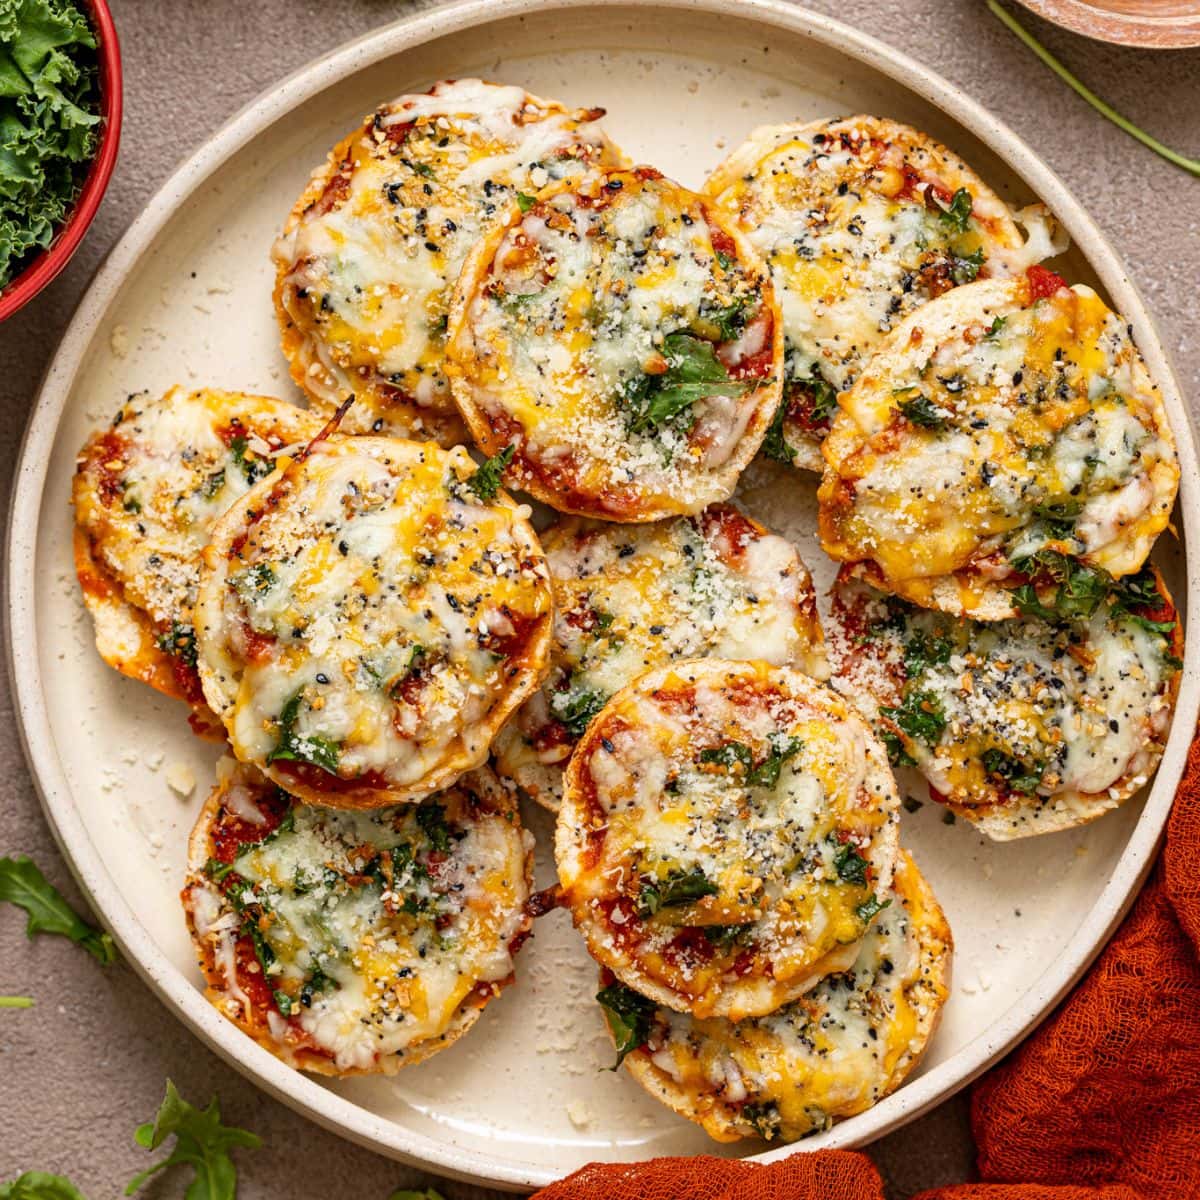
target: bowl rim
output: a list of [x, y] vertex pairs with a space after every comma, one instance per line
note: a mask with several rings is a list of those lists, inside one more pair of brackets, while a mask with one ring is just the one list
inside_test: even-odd
[[99, 144], [89, 166], [80, 194], [66, 220], [47, 247], [0, 292], [0, 322], [14, 314], [49, 284], [65, 267], [78, 247], [96, 215], [113, 173], [119, 150], [123, 110], [123, 76], [119, 40], [107, 0], [81, 0], [90, 17], [96, 33], [102, 125]]
[[1133, 48], [1168, 50], [1200, 47], [1200, 11], [1159, 16], [1124, 11], [1083, 0], [1018, 0], [1027, 10], [1061, 28], [1090, 39], [1111, 45]]
[[[451, 1178], [511, 1191], [545, 1186], [562, 1172], [519, 1162], [500, 1162], [472, 1148], [397, 1125], [292, 1068], [242, 1035], [208, 1001], [192, 979], [166, 958], [115, 884], [113, 870], [90, 840], [55, 750], [38, 669], [37, 531], [51, 449], [63, 409], [103, 317], [145, 251], [192, 193], [264, 130], [347, 75], [402, 52], [477, 25], [522, 18], [535, 10], [569, 17], [573, 11], [652, 8], [727, 16], [786, 29], [868, 65], [930, 103], [975, 136], [1064, 221], [1106, 290], [1134, 328], [1137, 342], [1167, 403], [1182, 462], [1196, 463], [1191, 424], [1169, 358], [1119, 253], [1057, 175], [1005, 122], [939, 73], [868, 33], [785, 0], [461, 0], [407, 15], [330, 50], [255, 97], [190, 154], [133, 221], [86, 292], [47, 372], [21, 447], [8, 522], [3, 579], [4, 650], [14, 695], [14, 709], [25, 757], [48, 824], [76, 881], [118, 943], [129, 965], [203, 1044], [266, 1093], [328, 1130], [371, 1151]], [[1153, 862], [1183, 767], [1200, 704], [1200, 639], [1191, 639], [1168, 746], [1141, 812], [1108, 881], [1057, 962], [1040, 976], [1005, 1015], [940, 1064], [864, 1113], [814, 1138], [746, 1158], [759, 1163], [822, 1148], [859, 1146], [904, 1125], [958, 1091], [1034, 1030], [1091, 964], [1128, 910]], [[1183, 513], [1200, 517], [1200, 478], [1185, 470], [1179, 500]], [[1200, 611], [1200, 554], [1187, 559], [1186, 612]]]

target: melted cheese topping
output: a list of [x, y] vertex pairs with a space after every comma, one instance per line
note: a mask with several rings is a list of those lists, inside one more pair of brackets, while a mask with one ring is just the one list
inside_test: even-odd
[[[1028, 280], [1010, 282], [979, 284], [933, 302], [900, 328], [855, 387], [841, 398], [841, 409], [825, 447], [827, 471], [819, 493], [821, 545], [843, 562], [869, 560], [892, 589], [921, 604], [973, 611], [983, 594], [1022, 582], [1012, 563], [1047, 550], [1072, 556], [1119, 576], [1138, 570], [1169, 517], [1180, 473], [1163, 406], [1123, 322], [1088, 287], [1063, 288], [1037, 299]], [[948, 606], [937, 585], [957, 574], [964, 593]]]
[[87, 534], [94, 559], [119, 585], [126, 600], [147, 615], [158, 631], [168, 635], [174, 627], [190, 628], [203, 551], [217, 519], [274, 468], [275, 459], [284, 452], [292, 453], [320, 431], [321, 422], [294, 406], [270, 398], [210, 390], [190, 392], [175, 387], [156, 401], [142, 394], [131, 398], [109, 428], [92, 436], [79, 455], [73, 495], [77, 524]]
[[[194, 866], [188, 897], [194, 933], [212, 956], [211, 982], [218, 994], [238, 1007], [241, 1022], [265, 1030], [269, 1046], [286, 1056], [298, 1051], [327, 1058], [336, 1073], [389, 1070], [388, 1058], [404, 1060], [464, 1026], [513, 974], [513, 946], [525, 929], [532, 838], [521, 829], [518, 813], [492, 776], [477, 773], [423, 803], [365, 813], [292, 805], [278, 828], [269, 833], [253, 816], [273, 786], [246, 768], [231, 769], [227, 761], [217, 795], [200, 820], [209, 834], [207, 863]], [[249, 831], [251, 841], [217, 859], [213, 831], [231, 819]], [[250, 959], [238, 972], [237, 941], [249, 941]], [[264, 980], [272, 994], [269, 1003], [246, 975]], [[265, 950], [253, 955], [255, 935]]]
[[943, 915], [912, 861], [902, 854], [889, 902], [862, 941], [857, 958], [846, 971], [827, 976], [798, 1000], [769, 1015], [734, 1023], [723, 1019], [701, 1020], [663, 1008], [654, 1010], [646, 1043], [626, 1059], [633, 1074], [653, 1092], [721, 1141], [753, 1136], [789, 1142], [829, 1127], [834, 1121], [863, 1111], [894, 1090], [919, 1059], [946, 996], [951, 944]]
[[567, 519], [542, 536], [556, 596], [551, 669], [540, 689], [502, 730], [492, 750], [497, 768], [536, 800], [557, 811], [561, 796], [563, 767], [584, 727], [609, 698], [644, 672], [675, 660], [706, 657], [736, 660], [758, 659], [776, 666], [793, 665], [821, 679], [827, 672], [811, 577], [793, 546], [728, 505], [713, 505], [697, 517], [680, 517], [635, 529]]
[[847, 965], [873, 914], [873, 897], [890, 886], [895, 849], [897, 795], [884, 752], [849, 705], [796, 670], [706, 660], [653, 671], [617, 695], [591, 725], [568, 766], [555, 848], [564, 897], [594, 956], [633, 989], [681, 1011], [738, 1018], [765, 1013], [806, 990], [822, 972]]
[[490, 453], [509, 443], [517, 446], [511, 473], [521, 486], [561, 510], [629, 522], [694, 511], [731, 493], [738, 474], [756, 448], [778, 401], [776, 325], [769, 283], [760, 266], [715, 222], [702, 199], [646, 168], [589, 179], [547, 194], [483, 243], [464, 272], [448, 348], [457, 397], [478, 443]]
[[[819, 470], [822, 462], [815, 449], [828, 427], [833, 392], [849, 387], [886, 334], [917, 307], [968, 279], [1007, 273], [1007, 256], [1021, 241], [1008, 209], [963, 163], [925, 135], [907, 127], [865, 116], [848, 119], [761, 128], [711, 178], [705, 188], [723, 212], [736, 221], [770, 268], [784, 323], [786, 410], [782, 431], [797, 465]], [[950, 209], [960, 188], [970, 200], [965, 212]], [[812, 381], [830, 385], [821, 403]]]
[[589, 168], [620, 165], [622, 158], [595, 123], [604, 110], [573, 110], [528, 95], [523, 89], [468, 79], [436, 84], [428, 93], [403, 96], [374, 113], [361, 129], [338, 146], [302, 198], [273, 252], [278, 269], [277, 305], [294, 376], [318, 406], [331, 410], [350, 394], [358, 396], [343, 432], [425, 433], [454, 439], [458, 426], [441, 362], [450, 296], [467, 253], [518, 194], [534, 194], [552, 181], [576, 175]]
[[545, 660], [552, 603], [547, 571], [526, 516], [505, 494], [486, 504], [471, 491], [475, 466], [466, 451], [394, 440], [358, 438], [319, 442], [309, 456], [263, 484], [222, 523], [198, 609], [198, 632], [205, 693], [225, 723], [236, 754], [300, 795], [328, 793], [324, 803], [372, 804], [421, 795], [484, 761], [493, 731], [534, 687]]
[[1035, 617], [982, 623], [924, 610], [844, 579], [835, 591], [831, 641], [837, 687], [851, 696], [868, 717], [921, 772], [939, 796], [969, 817], [999, 815], [993, 836], [1017, 836], [1048, 823], [1057, 828], [1075, 824], [1115, 807], [1147, 782], [1163, 752], [1178, 678], [1174, 630], [1160, 630], [1111, 594], [1089, 619], [1055, 625]]

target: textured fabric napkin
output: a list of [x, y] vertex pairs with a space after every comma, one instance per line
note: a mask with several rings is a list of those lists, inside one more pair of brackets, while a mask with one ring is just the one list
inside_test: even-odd
[[[1193, 744], [1171, 815], [1163, 854], [1132, 911], [1079, 987], [1023, 1046], [974, 1086], [972, 1120], [980, 1181], [927, 1191], [914, 1200], [1196, 1200], [1200, 1195], [1200, 736]], [[884, 1200], [883, 1185], [869, 1160], [856, 1152], [820, 1151], [764, 1166], [712, 1158], [665, 1158], [639, 1164], [594, 1164], [536, 1194], [535, 1200]]]

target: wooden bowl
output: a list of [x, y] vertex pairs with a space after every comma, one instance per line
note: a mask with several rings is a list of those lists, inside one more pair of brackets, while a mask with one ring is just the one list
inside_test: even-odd
[[1193, 0], [1034, 0], [1019, 0], [1024, 6], [1038, 15], [1065, 28], [1095, 39], [1116, 44], [1146, 48], [1170, 49], [1200, 46], [1200, 4]]

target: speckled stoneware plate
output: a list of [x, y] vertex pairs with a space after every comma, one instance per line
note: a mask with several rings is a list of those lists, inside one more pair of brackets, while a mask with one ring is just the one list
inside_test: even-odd
[[[270, 302], [269, 245], [313, 165], [378, 102], [443, 77], [481, 74], [570, 102], [607, 105], [609, 130], [628, 151], [692, 185], [757, 123], [866, 111], [910, 121], [952, 145], [1011, 201], [1045, 200], [1071, 232], [1074, 248], [1059, 266], [1069, 278], [1098, 286], [1127, 317], [1170, 409], [1185, 469], [1177, 541], [1165, 536], [1156, 554], [1185, 612], [1197, 602], [1197, 480], [1193, 445], [1178, 390], [1145, 309], [1099, 230], [1028, 146], [948, 83], [862, 34], [783, 3], [714, 0], [602, 3], [591, 0], [477, 0], [393, 25], [321, 60], [260, 98], [196, 153], [166, 185], [114, 251], [81, 305], [48, 375], [27, 434], [14, 496], [8, 553], [8, 636], [24, 738], [46, 812], [84, 888], [130, 961], [198, 1036], [268, 1091], [330, 1128], [388, 1155], [461, 1177], [514, 1187], [540, 1185], [590, 1160], [696, 1153], [761, 1154], [762, 1144], [715, 1148], [700, 1130], [656, 1105], [627, 1076], [601, 1071], [612, 1059], [593, 996], [595, 973], [563, 912], [543, 920], [519, 961], [519, 980], [454, 1048], [394, 1078], [325, 1083], [290, 1071], [228, 1024], [205, 1002], [176, 896], [182, 880], [185, 839], [207, 787], [216, 751], [190, 737], [180, 708], [101, 665], [72, 575], [68, 497], [75, 453], [91, 429], [110, 419], [128, 392], [184, 383], [291, 394]], [[1168, 752], [1150, 791], [1084, 830], [1013, 844], [991, 845], [962, 823], [948, 828], [933, 805], [905, 817], [903, 835], [945, 905], [959, 945], [953, 997], [921, 1071], [889, 1100], [799, 1147], [772, 1150], [764, 1159], [822, 1146], [859, 1145], [910, 1120], [964, 1085], [1033, 1027], [1085, 968], [1122, 914], [1148, 868], [1181, 770], [1200, 691], [1200, 644], [1193, 644]], [[814, 483], [808, 478], [756, 466], [745, 481], [740, 498], [772, 527], [794, 536], [823, 589], [833, 573], [813, 539]], [[183, 800], [166, 783], [182, 763], [195, 772], [196, 792]], [[548, 821], [529, 815], [541, 847], [540, 878], [549, 881]]]

